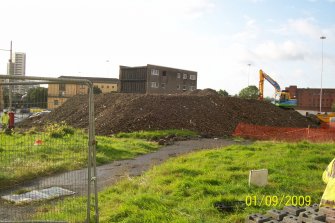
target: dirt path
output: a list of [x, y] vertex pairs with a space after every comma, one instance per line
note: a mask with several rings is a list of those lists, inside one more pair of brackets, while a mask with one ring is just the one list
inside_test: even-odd
[[208, 149], [223, 147], [237, 143], [232, 140], [220, 139], [200, 139], [198, 140], [193, 140], [176, 142], [174, 145], [164, 147], [157, 151], [153, 153], [143, 155], [131, 160], [116, 161], [110, 164], [104, 165], [97, 168], [98, 174], [98, 189], [101, 190], [107, 186], [112, 184], [124, 177], [131, 176], [136, 176], [140, 175], [155, 165], [158, 165], [170, 158], [194, 151]]
[[[132, 176], [137, 176], [150, 169], [153, 165], [157, 165], [163, 162], [169, 158], [194, 151], [206, 149], [217, 148], [235, 144], [237, 143], [232, 140], [224, 139], [198, 139], [196, 140], [192, 140], [175, 142], [175, 144], [163, 147], [157, 151], [149, 154], [142, 155], [130, 160], [115, 161], [111, 163], [97, 167], [98, 189], [100, 191], [125, 177]], [[69, 185], [76, 185], [76, 187], [71, 187], [71, 190], [75, 191], [78, 195], [85, 193], [87, 181], [87, 169], [72, 171], [54, 176], [37, 179], [19, 187], [12, 188], [5, 191], [0, 191], [0, 195], [8, 194], [12, 192], [24, 189], [27, 190], [39, 188], [42, 184], [44, 188], [57, 185], [58, 186], [68, 188]], [[12, 220], [13, 214], [20, 219], [24, 219], [27, 213], [33, 213], [38, 204], [27, 205], [23, 206], [16, 206], [7, 203], [0, 199], [0, 220]], [[244, 145], [249, 142], [243, 142]]]

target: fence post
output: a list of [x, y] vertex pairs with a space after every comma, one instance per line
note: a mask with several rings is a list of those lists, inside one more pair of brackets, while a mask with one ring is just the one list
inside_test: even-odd
[[[95, 128], [94, 106], [94, 98], [93, 85], [91, 81], [87, 85], [89, 89], [89, 143], [89, 154], [88, 161], [89, 159], [88, 174], [88, 196], [87, 211], [87, 215], [88, 223], [89, 223], [90, 219], [91, 199], [91, 185], [93, 181], [93, 183], [94, 189], [93, 187], [94, 196], [95, 218], [96, 223], [100, 222], [99, 221], [98, 200], [97, 181], [96, 160], [96, 149]], [[93, 174], [92, 171], [91, 166], [92, 168], [93, 166]]]
[[308, 125], [307, 132], [307, 138], [309, 138], [310, 134], [310, 125]]

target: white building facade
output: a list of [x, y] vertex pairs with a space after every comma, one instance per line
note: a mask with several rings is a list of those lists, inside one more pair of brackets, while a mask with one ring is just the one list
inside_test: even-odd
[[[25, 76], [26, 66], [26, 54], [21, 52], [14, 52], [12, 56], [12, 66], [10, 70], [9, 66], [11, 65], [8, 63], [8, 75], [11, 69], [11, 71], [12, 71], [11, 75], [18, 76]], [[12, 92], [15, 93], [21, 94], [22, 95], [26, 93], [27, 91], [27, 86], [23, 85], [15, 85], [17, 86], [13, 86]], [[15, 82], [19, 82], [21, 81], [17, 81]]]

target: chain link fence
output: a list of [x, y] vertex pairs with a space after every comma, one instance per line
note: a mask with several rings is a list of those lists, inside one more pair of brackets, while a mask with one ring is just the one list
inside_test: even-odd
[[[93, 86], [90, 81], [82, 79], [32, 77], [23, 77], [4, 75], [0, 75], [0, 99], [1, 121], [0, 144], [0, 222], [99, 222], [96, 173], [95, 150], [94, 109], [93, 98]], [[69, 98], [79, 93], [87, 95], [89, 103], [89, 126], [83, 130], [73, 128], [65, 123], [50, 123], [46, 121], [47, 114], [53, 111], [57, 112], [57, 108]], [[71, 210], [70, 214], [65, 215], [65, 210]]]

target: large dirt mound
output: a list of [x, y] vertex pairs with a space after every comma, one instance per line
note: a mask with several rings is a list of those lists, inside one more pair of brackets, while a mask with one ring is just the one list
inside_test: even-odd
[[[283, 110], [269, 103], [255, 100], [246, 100], [230, 97], [223, 97], [216, 94], [176, 95], [146, 95], [113, 93], [115, 94], [103, 94], [95, 96], [95, 110], [96, 134], [108, 135], [120, 132], [128, 132], [142, 130], [175, 129], [187, 129], [196, 131], [201, 134], [212, 136], [220, 136], [231, 135], [239, 122], [262, 125], [286, 127], [306, 127], [313, 124], [300, 114], [292, 110]], [[73, 126], [83, 128], [88, 127], [88, 109], [87, 96], [75, 96], [69, 100], [60, 107], [49, 114], [44, 121], [53, 121], [57, 122], [64, 121]]]

